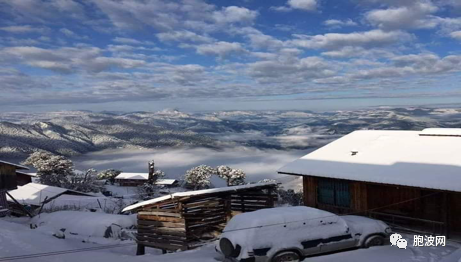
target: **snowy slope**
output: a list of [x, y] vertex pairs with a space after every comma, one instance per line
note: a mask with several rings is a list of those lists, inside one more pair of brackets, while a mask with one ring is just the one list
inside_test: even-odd
[[[104, 261], [117, 262], [181, 262], [185, 261], [192, 262], [216, 262], [218, 257], [214, 249], [214, 244], [205, 246], [199, 249], [184, 252], [162, 255], [160, 250], [147, 248], [148, 255], [142, 256], [135, 256], [136, 251], [136, 247], [133, 242], [122, 241], [118, 243], [126, 246], [121, 247], [82, 252], [48, 256], [35, 257], [16, 261], [53, 262], [100, 262]], [[4, 219], [0, 219], [0, 261], [6, 257], [69, 250], [73, 250], [92, 247], [103, 247], [108, 245], [104, 245], [78, 241], [75, 239], [58, 239], [46, 233], [36, 229], [30, 229], [26, 221], [21, 221], [23, 224], [9, 222]], [[405, 262], [435, 262], [439, 261], [444, 262], [458, 262], [461, 256], [459, 252], [454, 253], [455, 250], [459, 250], [459, 244], [450, 243], [445, 247], [425, 247], [415, 248], [410, 246], [405, 251], [389, 245], [387, 246], [348, 251], [305, 259], [305, 262], [371, 262], [388, 262], [392, 261]], [[412, 236], [407, 236], [408, 243], [412, 243]]]

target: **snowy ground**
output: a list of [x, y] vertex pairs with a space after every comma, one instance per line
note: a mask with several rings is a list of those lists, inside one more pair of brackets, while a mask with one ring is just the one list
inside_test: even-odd
[[[0, 261], [12, 261], [14, 256], [18, 256], [41, 253], [80, 249], [85, 248], [101, 247], [109, 245], [123, 245], [113, 248], [49, 256], [41, 256], [22, 259], [14, 261], [60, 262], [58, 261], [75, 262], [85, 261], [92, 262], [110, 261], [115, 262], [153, 262], [168, 261], [177, 262], [181, 261], [204, 262], [215, 262], [216, 255], [213, 245], [208, 245], [199, 249], [190, 251], [164, 255], [158, 250], [146, 248], [147, 256], [135, 256], [136, 246], [133, 241], [107, 240], [103, 245], [74, 238], [59, 239], [52, 236], [53, 231], [49, 229], [67, 225], [64, 221], [56, 221], [56, 217], [48, 219], [44, 216], [39, 220], [47, 220], [53, 224], [57, 224], [53, 227], [48, 224], [45, 228], [29, 229], [29, 219], [17, 219], [9, 218], [0, 220]], [[446, 247], [420, 247], [416, 248], [411, 246], [413, 236], [407, 236], [410, 246], [405, 250], [390, 246], [379, 247], [342, 252], [323, 256], [312, 257], [304, 260], [310, 262], [336, 262], [340, 261], [351, 262], [366, 262], [371, 261], [376, 262], [405, 261], [428, 262], [461, 262], [461, 245], [449, 242]], [[65, 219], [69, 220], [69, 213]], [[67, 223], [72, 225], [72, 220]]]

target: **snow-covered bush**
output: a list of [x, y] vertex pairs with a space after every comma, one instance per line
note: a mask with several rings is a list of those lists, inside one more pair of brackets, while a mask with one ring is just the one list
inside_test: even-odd
[[216, 174], [216, 169], [206, 165], [201, 165], [196, 167], [195, 167], [187, 171], [186, 172], [184, 179], [185, 183], [186, 183], [186, 187], [191, 188], [195, 190], [209, 188], [211, 184], [210, 179], [213, 174]]
[[76, 172], [72, 161], [64, 157], [47, 152], [35, 152], [28, 157], [24, 162], [24, 164], [32, 166], [37, 169], [37, 173], [40, 183], [52, 186], [60, 187], [85, 192], [100, 192], [101, 186], [96, 182], [97, 178], [97, 173], [95, 169], [90, 169], [85, 172]]
[[302, 191], [295, 192], [293, 189], [284, 190], [283, 188], [279, 188], [277, 191], [279, 197], [278, 204], [281, 205], [299, 206], [303, 205], [303, 195]]
[[85, 172], [74, 172], [72, 176], [68, 176], [71, 181], [71, 183], [70, 188], [77, 191], [84, 192], [100, 192], [103, 187], [98, 181], [98, 172], [94, 169], [89, 169]]
[[[276, 190], [278, 197], [278, 205], [282, 205], [299, 206], [303, 205], [303, 195], [302, 191], [295, 192], [293, 189], [284, 190], [283, 186], [277, 186]], [[280, 183], [280, 182], [274, 179], [264, 179], [258, 182], [259, 183]]]
[[242, 169], [234, 169], [230, 167], [221, 165], [223, 166], [217, 166], [217, 175], [221, 178], [227, 181], [227, 186], [232, 186], [241, 185], [245, 184], [245, 180], [246, 176]]
[[98, 173], [98, 175], [97, 175], [99, 180], [107, 180], [112, 184], [114, 184], [115, 180], [115, 176], [116, 178], [121, 172], [120, 170], [112, 169], [107, 169]]
[[165, 173], [161, 170], [155, 170], [153, 173], [152, 177], [152, 181], [147, 181], [151, 184], [153, 184], [159, 179], [161, 179], [165, 177]]

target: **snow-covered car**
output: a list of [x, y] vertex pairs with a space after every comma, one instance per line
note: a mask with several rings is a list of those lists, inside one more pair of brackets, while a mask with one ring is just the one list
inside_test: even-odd
[[222, 234], [217, 245], [216, 250], [224, 261], [252, 261], [256, 262], [263, 261], [279, 262], [286, 261], [299, 261], [308, 256], [337, 251], [352, 248], [384, 245], [391, 232], [390, 226], [381, 221], [359, 216], [339, 216], [329, 212], [309, 207], [280, 207], [239, 214], [229, 221]]

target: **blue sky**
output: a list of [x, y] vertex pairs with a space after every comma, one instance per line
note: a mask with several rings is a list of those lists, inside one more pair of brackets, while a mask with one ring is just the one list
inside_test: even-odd
[[0, 0], [0, 110], [88, 110], [159, 110], [165, 108], [176, 108], [188, 110], [279, 109], [336, 109], [359, 106], [447, 103], [461, 103], [460, 75], [461, 67], [461, 0], [247, 0], [225, 1], [188, 0], [178, 1], [154, 0], [45, 0]]

